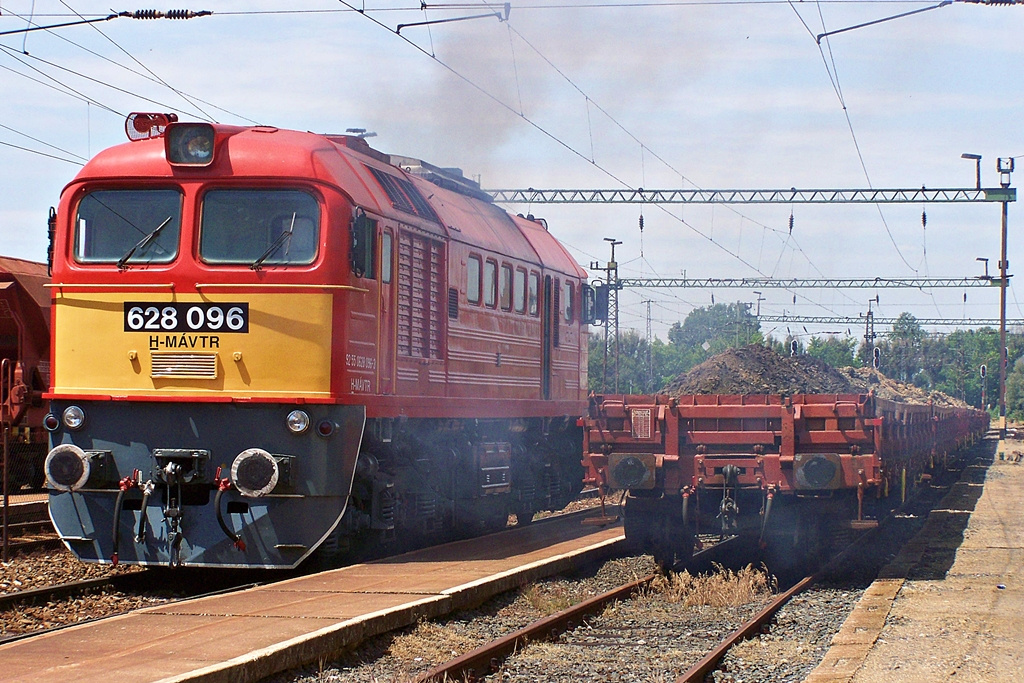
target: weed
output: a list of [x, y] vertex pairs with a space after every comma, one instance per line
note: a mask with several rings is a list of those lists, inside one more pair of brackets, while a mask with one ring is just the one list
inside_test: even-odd
[[534, 609], [545, 615], [557, 613], [571, 606], [573, 603], [564, 586], [557, 584], [549, 584], [543, 585], [533, 584], [524, 590], [523, 594]]
[[777, 581], [767, 571], [763, 564], [759, 569], [749, 565], [737, 571], [730, 570], [715, 563], [715, 570], [712, 574], [694, 576], [685, 571], [681, 574], [673, 573], [663, 577], [657, 577], [652, 584], [652, 590], [662, 593], [669, 602], [681, 602], [687, 606], [738, 606], [769, 595], [777, 590]]

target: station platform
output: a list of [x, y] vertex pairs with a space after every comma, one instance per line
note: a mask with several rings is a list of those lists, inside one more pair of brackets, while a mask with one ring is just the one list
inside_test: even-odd
[[967, 468], [919, 532], [867, 590], [838, 633], [821, 664], [805, 679], [805, 683], [973, 681], [1024, 681], [1024, 463], [1024, 441], [1001, 440]]
[[562, 521], [552, 520], [477, 538], [437, 546], [389, 558], [279, 582], [242, 591], [171, 603], [0, 645], [0, 680], [9, 681], [56, 682], [162, 681], [251, 682], [352, 647], [366, 638], [477, 604], [494, 595], [614, 554], [624, 540], [621, 525], [603, 528], [581, 524], [584, 514], [575, 514]]

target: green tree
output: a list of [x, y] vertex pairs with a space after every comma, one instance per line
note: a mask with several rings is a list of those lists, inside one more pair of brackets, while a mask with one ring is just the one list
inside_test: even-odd
[[[733, 304], [720, 304], [694, 309], [683, 322], [674, 323], [669, 330], [667, 343], [656, 338], [650, 343], [633, 330], [619, 331], [618, 393], [652, 393], [660, 390], [679, 374], [686, 371], [710, 357], [731, 347], [764, 343], [757, 318], [750, 311], [750, 303], [737, 302]], [[610, 340], [607, 370], [605, 366], [604, 328], [594, 327], [590, 336], [588, 388], [596, 392], [610, 393], [615, 391], [614, 339]], [[647, 349], [650, 348], [653, 381], [648, 381]]]
[[812, 336], [806, 348], [807, 355], [818, 359], [836, 368], [852, 366], [859, 367], [861, 363], [859, 358], [855, 357], [856, 341], [853, 337], [839, 337], [832, 335], [824, 337]]

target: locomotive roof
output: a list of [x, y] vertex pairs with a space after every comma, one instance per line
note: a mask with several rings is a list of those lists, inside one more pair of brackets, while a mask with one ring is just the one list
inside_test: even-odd
[[[353, 203], [368, 212], [393, 219], [427, 232], [475, 246], [481, 249], [536, 264], [574, 276], [585, 277], [585, 273], [541, 222], [511, 215], [481, 197], [464, 178], [466, 186], [458, 187], [449, 170], [422, 164], [431, 171], [442, 171], [425, 177], [406, 172], [392, 162], [392, 158], [370, 147], [363, 139], [352, 136], [323, 135], [265, 127], [243, 127], [214, 125], [217, 141], [214, 163], [202, 168], [173, 166], [166, 161], [164, 139], [158, 138], [130, 142], [104, 150], [86, 164], [74, 181], [164, 178], [185, 182], [227, 177], [308, 179], [339, 188]], [[376, 176], [382, 173], [413, 185], [435, 215], [418, 215], [398, 210]], [[414, 160], [397, 156], [393, 160], [407, 166]]]

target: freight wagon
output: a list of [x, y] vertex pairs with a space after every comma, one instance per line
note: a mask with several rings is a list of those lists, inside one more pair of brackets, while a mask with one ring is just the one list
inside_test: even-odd
[[41, 424], [47, 409], [42, 398], [49, 380], [49, 295], [44, 286], [49, 280], [46, 265], [10, 257], [0, 257], [0, 419], [9, 432], [5, 452], [8, 490], [14, 492], [26, 486], [37, 489], [42, 487], [44, 480], [43, 462], [47, 452], [47, 434]]
[[836, 528], [872, 524], [865, 512], [865, 501], [905, 493], [907, 486], [924, 478], [952, 452], [984, 434], [988, 426], [988, 413], [973, 409], [899, 403], [867, 394], [785, 395], [592, 396], [583, 424], [586, 483], [624, 491], [624, 522], [628, 542], [636, 548], [653, 553], [662, 566], [690, 555], [700, 532], [754, 536], [777, 556], [794, 558], [823, 548]]

